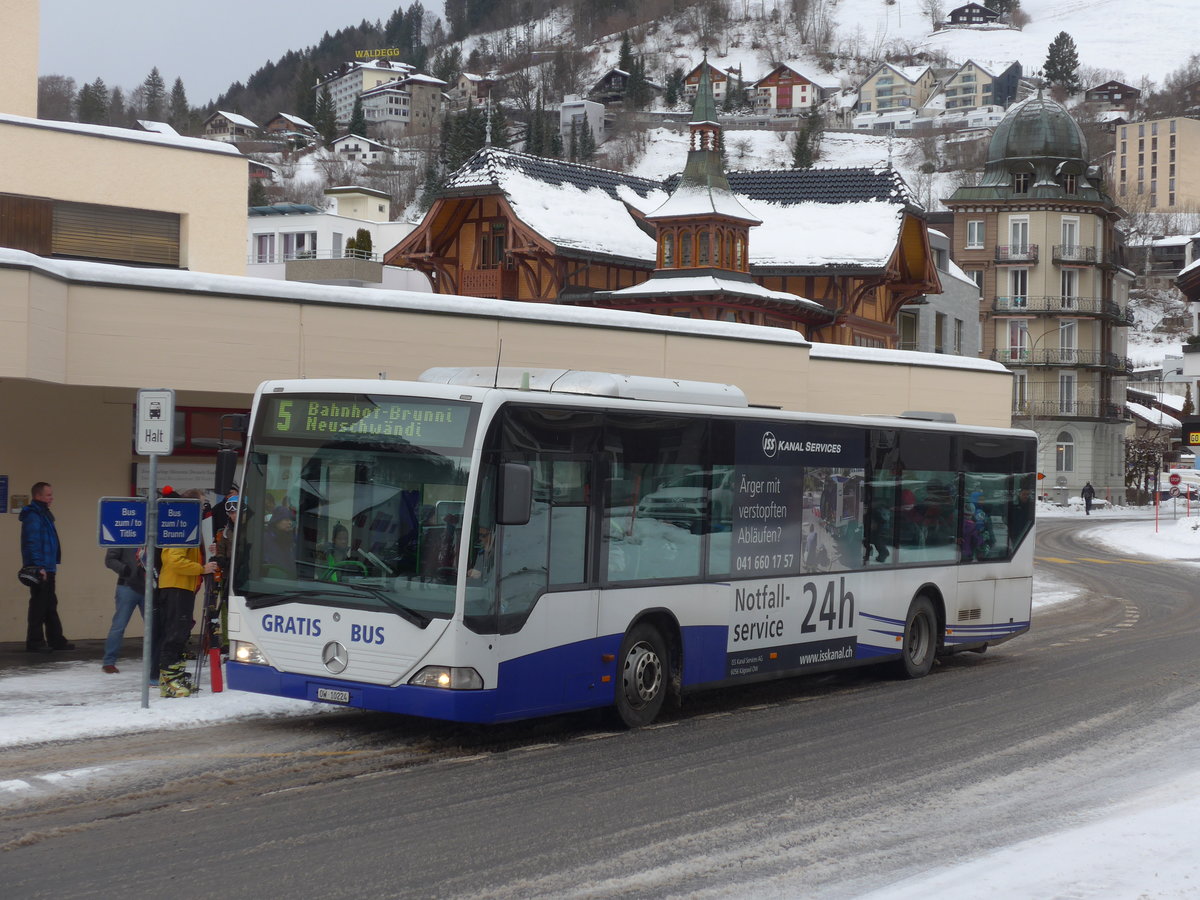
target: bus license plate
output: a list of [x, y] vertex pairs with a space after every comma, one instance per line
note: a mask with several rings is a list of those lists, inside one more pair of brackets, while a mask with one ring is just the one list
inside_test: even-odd
[[342, 690], [323, 688], [317, 688], [316, 694], [317, 700], [341, 703], [349, 703], [351, 698], [350, 692], [346, 690]]

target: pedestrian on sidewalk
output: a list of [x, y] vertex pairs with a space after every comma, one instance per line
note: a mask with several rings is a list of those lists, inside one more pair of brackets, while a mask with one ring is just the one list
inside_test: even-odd
[[27, 620], [26, 652], [49, 652], [55, 650], [73, 650], [75, 646], [64, 637], [62, 624], [57, 610], [56, 579], [57, 568], [61, 561], [61, 547], [55, 524], [55, 518], [50, 508], [54, 498], [52, 485], [40, 480], [31, 487], [32, 501], [20, 511], [22, 566], [38, 568], [39, 581], [31, 586]]
[[1081, 492], [1081, 496], [1084, 501], [1086, 515], [1090, 515], [1095, 495], [1095, 489], [1088, 480]]
[[[216, 572], [217, 564], [214, 560], [203, 562], [202, 547], [163, 548], [158, 579], [158, 593], [155, 611], [158, 616], [161, 610], [162, 640], [158, 663], [160, 693], [161, 697], [188, 697], [195, 691], [196, 687], [187, 676], [183, 654], [194, 623], [195, 596], [202, 583], [202, 576]], [[202, 493], [191, 489], [180, 496], [202, 499]]]
[[127, 547], [112, 547], [106, 552], [105, 565], [116, 573], [118, 578], [114, 600], [115, 609], [105, 645], [102, 669], [105, 673], [114, 674], [119, 672], [116, 662], [125, 631], [135, 608], [140, 612], [145, 621], [144, 599], [146, 575], [139, 548]]

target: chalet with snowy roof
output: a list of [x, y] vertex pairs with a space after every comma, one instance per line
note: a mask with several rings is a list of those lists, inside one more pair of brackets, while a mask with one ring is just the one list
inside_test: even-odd
[[825, 95], [825, 89], [816, 79], [803, 74], [795, 66], [780, 64], [752, 85], [751, 96], [756, 112], [772, 115], [788, 115], [804, 113], [820, 105]]
[[391, 147], [384, 144], [356, 134], [349, 134], [335, 140], [330, 144], [330, 148], [337, 158], [355, 161], [366, 164], [391, 161], [394, 157], [396, 151]]
[[925, 106], [937, 87], [938, 79], [932, 67], [926, 66], [898, 67], [890, 63], [884, 63], [874, 70], [860, 86], [858, 108], [860, 113], [883, 112], [907, 108], [918, 109]]
[[1016, 100], [1022, 72], [1020, 62], [1013, 62], [1005, 66], [988, 66], [969, 59], [943, 81], [944, 106], [947, 112], [969, 110], [992, 105], [1006, 108]]
[[452, 177], [417, 229], [385, 256], [386, 264], [412, 267], [426, 274], [437, 292], [547, 303], [612, 306], [673, 315], [794, 328], [825, 342], [881, 347], [895, 346], [898, 308], [940, 288], [922, 212], [898, 174], [888, 169], [821, 169], [723, 173], [713, 160], [712, 96], [692, 117], [693, 146], [684, 173], [665, 182], [485, 146]]
[[1111, 80], [1100, 85], [1086, 90], [1084, 96], [1085, 103], [1099, 109], [1114, 110], [1131, 110], [1141, 98], [1141, 91], [1133, 87], [1115, 80]]
[[498, 78], [463, 71], [459, 76], [450, 93], [451, 101], [455, 108], [462, 108], [468, 105], [478, 105], [487, 100], [494, 85], [498, 83]]
[[994, 24], [1000, 19], [1000, 13], [978, 3], [969, 3], [951, 10], [947, 15], [944, 21], [946, 25], [954, 27], [969, 27]]
[[717, 68], [706, 59], [685, 75], [683, 83], [683, 98], [690, 103], [695, 103], [703, 71], [707, 73], [714, 99], [717, 104], [722, 104], [730, 87], [730, 73]]
[[601, 103], [618, 102], [624, 99], [631, 73], [617, 67], [612, 67], [594, 83], [588, 93], [588, 98]]
[[202, 135], [208, 139], [232, 143], [254, 139], [257, 135], [259, 128], [253, 121], [237, 113], [225, 111], [217, 111], [210, 115], [204, 122], [202, 128]]
[[281, 112], [268, 121], [262, 129], [268, 135], [276, 136], [293, 135], [302, 135], [310, 138], [316, 136], [317, 132], [316, 128], [304, 119], [298, 116]]

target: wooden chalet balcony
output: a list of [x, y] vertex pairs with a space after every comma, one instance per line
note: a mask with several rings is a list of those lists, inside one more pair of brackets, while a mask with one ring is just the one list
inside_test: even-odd
[[480, 269], [464, 269], [462, 275], [461, 291], [463, 295], [499, 299], [517, 299], [518, 279], [516, 270], [501, 268], [484, 268]]
[[1123, 309], [1115, 302], [1098, 298], [1051, 296], [998, 296], [993, 299], [992, 310], [997, 313], [1029, 313], [1037, 315], [1063, 315], [1073, 317], [1096, 317], [1110, 320], [1113, 324], [1128, 326], [1133, 324], [1133, 314], [1127, 309]]
[[1042, 419], [1069, 419], [1074, 418], [1113, 421], [1129, 421], [1132, 417], [1125, 406], [1109, 402], [1093, 401], [1066, 401], [1040, 400], [1014, 403], [1012, 413], [1015, 419], [1019, 420], [1023, 417], [1027, 417], [1031, 420]]
[[991, 354], [992, 359], [1011, 367], [1046, 367], [1104, 369], [1118, 375], [1129, 375], [1133, 369], [1131, 359], [1105, 351], [1070, 349], [1034, 349], [994, 349]]
[[1032, 263], [1037, 261], [1039, 257], [1039, 246], [1035, 244], [1026, 244], [1022, 245], [995, 246], [995, 263]]

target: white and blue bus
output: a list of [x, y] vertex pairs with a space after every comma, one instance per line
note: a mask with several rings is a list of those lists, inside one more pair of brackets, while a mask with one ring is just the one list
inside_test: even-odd
[[241, 494], [230, 603], [228, 683], [235, 689], [450, 720], [496, 722], [611, 705], [629, 726], [651, 723], [670, 694], [872, 663], [890, 663], [908, 678], [924, 676], [940, 654], [983, 650], [1030, 628], [1036, 438], [1030, 431], [959, 426], [933, 413], [878, 418], [813, 415], [750, 407], [735, 386], [564, 370], [432, 369], [415, 382], [313, 379], [264, 383], [255, 395]]

